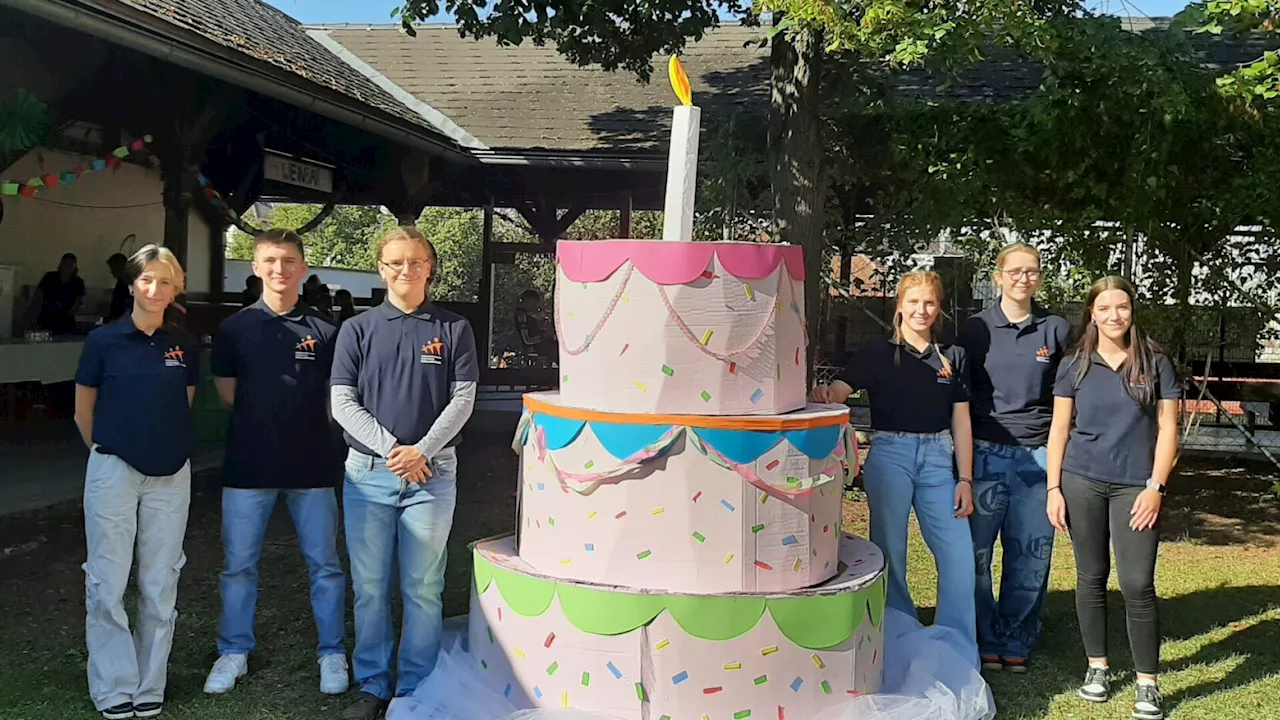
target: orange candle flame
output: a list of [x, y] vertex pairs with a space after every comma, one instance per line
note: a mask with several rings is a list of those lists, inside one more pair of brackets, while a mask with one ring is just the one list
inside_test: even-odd
[[669, 61], [669, 77], [673, 90], [683, 105], [688, 106], [692, 106], [692, 94], [690, 82], [686, 73], [681, 63], [676, 55], [672, 55]]

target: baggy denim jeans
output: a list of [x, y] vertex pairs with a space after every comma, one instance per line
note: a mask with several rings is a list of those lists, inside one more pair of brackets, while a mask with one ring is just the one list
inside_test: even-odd
[[[180, 572], [186, 561], [183, 544], [189, 510], [191, 473], [189, 463], [172, 476], [146, 477], [117, 456], [100, 453], [95, 446], [89, 454], [83, 499], [87, 552], [85, 565], [87, 672], [91, 699], [98, 711], [125, 703], [164, 702], [168, 665], [177, 619], [176, 600]], [[124, 598], [136, 552], [138, 593], [136, 627], [131, 634]]]
[[915, 619], [917, 614], [906, 583], [908, 522], [913, 507], [926, 544], [934, 556], [938, 576], [936, 624], [954, 629], [971, 642], [975, 635], [974, 580], [972, 542], [968, 520], [954, 517], [956, 478], [953, 463], [954, 446], [950, 433], [928, 434], [876, 432], [863, 471], [870, 509], [871, 541], [884, 551], [889, 579], [887, 605]]
[[[969, 518], [975, 559], [978, 642], [981, 656], [1026, 659], [1036, 644], [1042, 628], [1042, 610], [1048, 584], [1054, 537], [1054, 531], [1047, 518], [1047, 452], [1045, 446], [1025, 447], [999, 444], [978, 440], [975, 444], [974, 475], [975, 512]], [[992, 564], [997, 534], [1003, 551], [999, 599], [994, 598]]]
[[219, 654], [249, 654], [255, 647], [254, 622], [259, 583], [259, 563], [268, 522], [279, 497], [283, 495], [292, 516], [301, 550], [309, 569], [311, 605], [318, 633], [317, 657], [344, 653], [346, 581], [337, 551], [338, 509], [334, 488], [296, 489], [258, 489], [224, 488], [222, 492], [222, 539], [226, 565], [218, 582], [223, 607], [216, 638]]
[[[354, 676], [362, 691], [383, 699], [408, 696], [434, 668], [440, 647], [442, 624], [442, 595], [448, 543], [456, 502], [457, 457], [454, 449], [446, 449], [429, 460], [433, 476], [424, 484], [408, 483], [387, 469], [384, 459], [350, 451], [346, 460], [343, 502], [346, 534], [354, 592], [355, 648], [352, 657]], [[392, 662], [396, 641], [392, 612], [392, 582], [397, 570], [403, 610], [395, 685], [392, 681]]]

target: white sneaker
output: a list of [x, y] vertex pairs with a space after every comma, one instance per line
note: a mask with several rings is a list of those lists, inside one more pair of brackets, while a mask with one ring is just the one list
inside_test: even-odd
[[338, 695], [347, 692], [349, 685], [349, 667], [345, 654], [337, 653], [324, 656], [319, 660], [320, 670], [320, 689], [322, 693], [330, 695]]
[[231, 691], [235, 687], [237, 680], [247, 674], [247, 656], [243, 654], [228, 654], [220, 657], [215, 663], [209, 674], [203, 689], [206, 694], [221, 694]]

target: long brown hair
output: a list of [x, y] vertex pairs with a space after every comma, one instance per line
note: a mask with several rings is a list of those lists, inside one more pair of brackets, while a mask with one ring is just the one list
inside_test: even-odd
[[[893, 321], [893, 341], [899, 347], [895, 349], [894, 361], [897, 365], [900, 360], [900, 346], [902, 341], [901, 327], [904, 319], [902, 307], [906, 292], [916, 288], [925, 287], [932, 291], [940, 310], [945, 297], [942, 279], [938, 273], [929, 271], [909, 272], [902, 276], [896, 290], [896, 305]], [[933, 326], [930, 326], [930, 340], [939, 356], [945, 373], [950, 376], [953, 371], [950, 360], [940, 351]]]
[[1144, 408], [1154, 406], [1156, 401], [1156, 369], [1155, 354], [1162, 352], [1161, 347], [1146, 334], [1138, 321], [1136, 290], [1128, 280], [1119, 276], [1107, 276], [1095, 282], [1086, 295], [1080, 334], [1072, 350], [1072, 359], [1076, 363], [1074, 385], [1078, 389], [1092, 364], [1092, 356], [1097, 350], [1099, 342], [1099, 331], [1092, 319], [1093, 306], [1100, 294], [1112, 290], [1119, 290], [1127, 295], [1131, 304], [1130, 327], [1126, 335], [1127, 355], [1122, 367], [1127, 393]]

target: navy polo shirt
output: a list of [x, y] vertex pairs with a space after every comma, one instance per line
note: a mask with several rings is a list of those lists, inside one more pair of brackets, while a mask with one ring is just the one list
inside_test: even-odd
[[891, 340], [874, 340], [859, 350], [837, 377], [855, 390], [868, 390], [872, 428], [878, 431], [920, 433], [936, 433], [951, 429], [953, 404], [969, 401], [968, 376], [965, 351], [962, 347], [944, 344], [937, 346], [950, 362], [950, 371], [946, 369], [937, 350], [931, 345], [922, 352], [905, 343], [898, 344]]
[[[378, 306], [345, 321], [339, 332], [330, 385], [356, 387], [361, 405], [403, 445], [414, 445], [425, 436], [449, 402], [451, 384], [457, 382], [478, 382], [479, 368], [473, 331], [466, 318], [428, 302], [411, 313], [404, 313], [387, 300]], [[378, 454], [344, 432], [349, 447], [368, 455]], [[450, 448], [460, 441], [456, 436], [445, 445]]]
[[[1074, 398], [1074, 417], [1062, 467], [1064, 471], [1095, 481], [1126, 485], [1142, 485], [1152, 477], [1158, 429], [1157, 406], [1143, 407], [1126, 391], [1125, 366], [1113, 371], [1100, 356], [1095, 353], [1084, 378], [1077, 383], [1077, 358], [1070, 358], [1061, 363], [1054, 389], [1055, 396]], [[1154, 397], [1158, 399], [1180, 399], [1181, 389], [1173, 364], [1164, 354], [1155, 354], [1156, 377], [1138, 381], [1156, 383]]]
[[187, 388], [197, 386], [199, 379], [199, 348], [184, 331], [172, 326], [163, 326], [149, 336], [137, 329], [129, 314], [116, 321], [95, 329], [86, 337], [75, 380], [76, 384], [98, 389], [93, 417], [92, 440], [103, 453], [117, 456], [144, 476], [159, 477], [176, 474], [190, 458], [193, 449], [194, 429]]
[[970, 374], [972, 426], [975, 438], [1004, 445], [1040, 446], [1046, 444], [1052, 419], [1053, 387], [1059, 365], [1069, 343], [1070, 327], [1065, 319], [1034, 305], [1030, 317], [1019, 323], [1010, 322], [998, 304], [968, 319], [961, 327], [958, 343], [966, 349]]
[[222, 473], [224, 486], [235, 488], [276, 488], [286, 489], [332, 487], [335, 465], [328, 413], [328, 382], [338, 330], [337, 322], [300, 303], [286, 315], [278, 315], [260, 300], [225, 319], [219, 326], [212, 355], [212, 373], [215, 377], [236, 378], [236, 389]]

